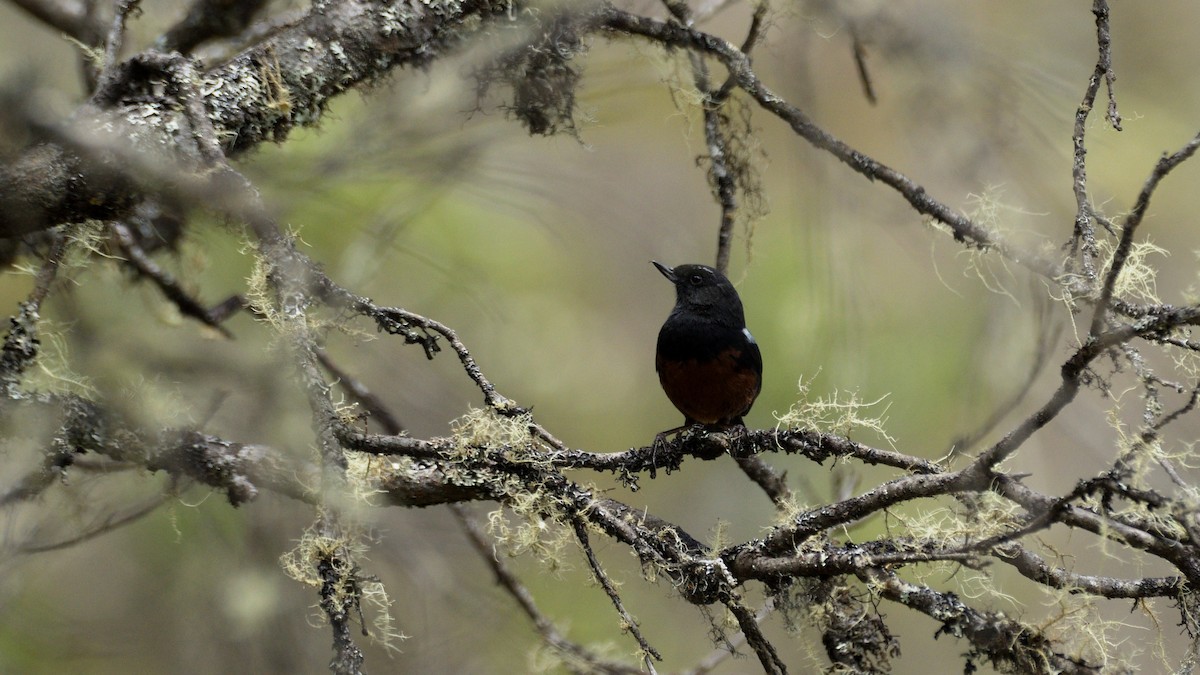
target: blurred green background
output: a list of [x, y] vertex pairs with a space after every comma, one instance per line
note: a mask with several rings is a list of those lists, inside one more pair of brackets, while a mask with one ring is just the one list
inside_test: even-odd
[[[643, 445], [680, 419], [659, 388], [652, 366], [656, 332], [673, 302], [672, 290], [648, 262], [713, 262], [719, 214], [695, 158], [705, 150], [700, 117], [673, 104], [669, 89], [690, 80], [684, 60], [642, 43], [596, 40], [581, 58], [580, 137], [531, 138], [493, 105], [471, 116], [473, 83], [463, 75], [490, 54], [485, 46], [339, 99], [322, 125], [243, 158], [239, 164], [335, 279], [382, 304], [404, 307], [455, 327], [491, 380], [570, 446], [603, 452]], [[1070, 316], [1020, 266], [974, 257], [926, 223], [887, 187], [872, 184], [797, 138], [780, 122], [752, 108], [767, 215], [737, 232], [732, 271], [766, 362], [764, 391], [746, 422], [767, 428], [797, 400], [797, 381], [812, 382], [812, 396], [853, 393], [874, 401], [900, 451], [937, 459], [1018, 389], [1043, 336], [1062, 328], [1032, 396], [989, 439], [1041, 402], [1074, 338]], [[940, 200], [974, 214], [1024, 242], [1055, 251], [1073, 227], [1070, 128], [1097, 53], [1090, 2], [797, 2], [780, 5], [754, 62], [765, 83], [853, 146], [909, 175]], [[19, 547], [52, 542], [121, 514], [163, 492], [162, 477], [135, 472], [115, 477], [72, 476], [44, 499], [5, 513], [0, 574], [0, 671], [19, 673], [326, 673], [331, 635], [319, 622], [315, 592], [285, 577], [277, 564], [314, 516], [309, 508], [269, 494], [236, 511], [220, 497], [195, 488], [130, 526], [61, 551], [21, 555]], [[267, 329], [240, 315], [229, 324], [237, 339], [225, 341], [174, 315], [155, 292], [99, 261], [62, 284], [47, 309], [73, 371], [151, 426], [199, 423], [211, 434], [306, 453], [312, 445], [307, 408]], [[378, 537], [365, 564], [389, 588], [398, 627], [410, 637], [395, 656], [368, 646], [370, 672], [511, 673], [532, 668], [539, 639], [443, 509], [387, 510], [370, 515]], [[1125, 130], [1117, 134], [1093, 114], [1088, 138], [1090, 189], [1111, 216], [1127, 210], [1157, 157], [1191, 139], [1200, 118], [1200, 53], [1193, 40], [1200, 4], [1179, 0], [1113, 6], [1113, 51]], [[427, 362], [422, 353], [359, 323], [361, 332], [330, 336], [330, 353], [392, 406], [414, 436], [440, 435], [480, 397], [451, 355]], [[730, 461], [694, 462], [631, 493], [604, 477], [578, 476], [705, 539], [722, 522], [735, 541], [758, 536], [773, 520], [770, 504]], [[1116, 449], [1103, 420], [1112, 403], [1089, 392], [1007, 464], [1038, 489], [1060, 494], [1110, 460]], [[600, 552], [667, 671], [690, 667], [711, 650], [706, 619], [662, 583], [644, 583], [628, 550], [602, 542]], [[75, 46], [5, 3], [0, 6], [0, 84], [34, 74], [35, 94], [66, 115], [80, 98]], [[628, 655], [635, 646], [575, 553], [561, 576], [543, 574], [531, 559], [514, 560], [541, 605], [576, 641], [612, 643], [612, 655]], [[1195, 189], [1200, 163], [1178, 168], [1156, 196], [1143, 234], [1171, 254], [1154, 259], [1163, 300], [1183, 303], [1196, 282]], [[209, 303], [242, 291], [252, 263], [238, 229], [197, 219], [179, 256], [162, 260]], [[936, 623], [900, 607], [884, 606], [903, 648], [896, 673], [956, 670], [966, 643], [932, 639]], [[1152, 620], [1122, 604], [1102, 609], [1126, 657], [1150, 672], [1160, 670]], [[1007, 570], [993, 569], [998, 587], [1015, 598], [992, 606], [1044, 626], [1061, 610]], [[813, 503], [827, 502], [839, 473], [799, 458], [769, 457]], [[1097, 547], [1055, 531], [1046, 536], [1080, 558], [1085, 573], [1163, 573], [1136, 561], [1105, 560]], [[826, 664], [813, 634], [786, 637], [775, 620], [769, 631], [797, 673]], [[162, 2], [132, 24], [132, 47], [142, 47], [183, 12], [184, 2]], [[38, 433], [4, 441], [4, 487], [34, 464]], [[731, 6], [703, 27], [740, 43], [748, 18], [747, 7]], [[879, 101], [864, 98], [852, 58], [851, 31], [862, 37]], [[29, 289], [29, 277], [8, 273], [0, 280], [0, 300], [13, 309]], [[1181, 654], [1170, 606], [1155, 605], [1175, 659]], [[759, 672], [753, 655], [725, 662], [716, 673]], [[893, 474], [855, 467], [861, 491]], [[929, 580], [969, 596], [969, 575]], [[859, 540], [885, 534], [878, 518], [853, 532]], [[1176, 432], [1194, 441], [1197, 425], [1184, 421]], [[1123, 414], [1136, 417], [1140, 403], [1130, 394]], [[495, 505], [471, 505], [479, 518]]]

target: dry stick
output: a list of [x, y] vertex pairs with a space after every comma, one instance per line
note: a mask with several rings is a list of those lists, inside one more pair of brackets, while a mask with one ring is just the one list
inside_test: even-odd
[[629, 675], [643, 671], [617, 662], [607, 661], [584, 647], [564, 637], [553, 622], [539, 610], [530, 591], [512, 571], [497, 557], [490, 541], [469, 516], [465, 508], [453, 503], [450, 508], [462, 527], [473, 547], [491, 568], [497, 580], [516, 601], [522, 610], [531, 621], [546, 643], [566, 656], [580, 660], [592, 668], [591, 672], [610, 673], [614, 675]]
[[803, 512], [794, 518], [790, 527], [777, 529], [764, 538], [746, 545], [750, 548], [761, 548], [764, 552], [775, 553], [793, 551], [795, 543], [833, 527], [854, 522], [864, 517], [903, 502], [965, 491], [981, 490], [987, 488], [989, 476], [968, 473], [964, 470], [959, 472], [929, 475], [906, 476], [888, 481], [856, 497]]
[[[837, 575], [854, 574], [870, 569], [936, 562], [954, 562], [972, 569], [982, 569], [985, 565], [977, 552], [957, 550], [946, 550], [879, 552], [871, 550], [880, 546], [887, 547], [905, 543], [898, 540], [884, 540], [857, 546], [826, 547], [819, 553], [797, 554], [791, 557], [764, 557], [735, 559], [731, 569], [743, 583], [749, 580], [768, 582], [784, 577], [801, 578], [824, 578]], [[914, 546], [921, 546], [930, 542], [914, 542]]]
[[[1200, 399], [1200, 380], [1192, 389], [1188, 400], [1183, 406], [1159, 421], [1157, 428], [1159, 429], [1195, 408]], [[1176, 486], [1186, 489], [1192, 488], [1179, 474], [1173, 463], [1167, 457], [1158, 457], [1157, 461], [1164, 471]]]
[[1165, 154], [1159, 159], [1143, 186], [1130, 212], [1125, 218], [1120, 239], [1094, 311], [1089, 331], [1089, 342], [1097, 338], [1104, 324], [1107, 310], [1111, 302], [1118, 277], [1128, 260], [1129, 253], [1132, 248], [1134, 232], [1143, 220], [1152, 197], [1161, 180], [1175, 168], [1194, 155], [1200, 146], [1200, 132], [1180, 150], [1169, 155]]
[[[1094, 106], [1101, 80], [1111, 70], [1111, 56], [1108, 23], [1108, 11], [1106, 0], [1094, 0], [1093, 11], [1096, 18], [1099, 55], [1082, 100], [1076, 111], [1072, 135], [1073, 151], [1072, 175], [1073, 179], [1073, 190], [1076, 202], [1076, 215], [1073, 235], [1070, 241], [1070, 253], [1067, 264], [1072, 266], [1076, 255], [1082, 255], [1082, 270], [1086, 284], [1090, 287], [1097, 278], [1096, 261], [1098, 254], [1093, 218], [1097, 215], [1088, 193], [1085, 138], [1088, 118]], [[1115, 99], [1110, 104], [1115, 111]]]
[[[284, 236], [265, 208], [252, 184], [225, 161], [210, 152], [207, 157], [216, 162], [214, 170], [201, 185], [191, 187], [199, 193], [219, 189], [226, 197], [221, 204], [227, 214], [241, 218], [257, 237], [259, 253], [270, 269], [266, 277], [277, 307], [276, 315], [296, 361], [295, 366], [312, 414], [321, 468], [320, 495], [339, 492], [344, 486], [347, 461], [338, 436], [341, 424], [329, 395], [330, 387], [323, 379], [316, 355], [317, 345], [308, 323], [306, 308], [310, 303], [309, 292], [312, 263], [295, 249], [294, 241]], [[364, 658], [362, 651], [354, 642], [351, 622], [356, 614], [360, 614], [357, 574], [352, 555], [344, 545], [322, 554], [315, 563], [317, 575], [322, 581], [319, 605], [328, 618], [333, 636], [331, 670], [339, 675], [360, 675]], [[322, 497], [318, 510], [318, 533], [332, 541], [340, 541], [345, 535], [338, 515]], [[203, 134], [205, 126], [193, 123], [193, 133]], [[209, 138], [209, 148], [218, 147]]]
[[[19, 304], [19, 312], [9, 319], [9, 328], [0, 347], [0, 393], [11, 399], [20, 398], [19, 386], [22, 375], [36, 360], [40, 352], [38, 336], [38, 324], [41, 306], [56, 278], [62, 259], [66, 252], [68, 237], [64, 228], [54, 233], [49, 251], [34, 279], [34, 284], [25, 302]], [[47, 451], [39, 468], [23, 476], [8, 490], [0, 496], [0, 507], [35, 498], [49, 488], [61, 475], [61, 469], [73, 460], [73, 449], [62, 444]]]
[[[737, 583], [723, 559], [717, 567], [724, 589], [720, 596], [721, 602], [735, 617], [747, 642], [756, 653], [764, 670], [767, 675], [786, 675], [787, 669], [774, 647], [761, 631], [758, 618], [749, 610], [735, 590]], [[734, 646], [727, 640], [726, 644], [731, 650]]]
[[[432, 333], [445, 339], [454, 351], [468, 376], [483, 394], [485, 404], [499, 414], [509, 416], [527, 414], [527, 410], [501, 394], [484, 374], [466, 346], [454, 330], [437, 321], [401, 308], [382, 307], [337, 285], [314, 268], [311, 273], [320, 275], [320, 285], [327, 300], [343, 305], [356, 313], [374, 320], [379, 329], [390, 334], [403, 336], [408, 343], [419, 344], [424, 350], [427, 358], [432, 359], [441, 349]], [[567, 446], [530, 417], [529, 428], [531, 432], [557, 450], [566, 451]]]
[[[329, 386], [322, 377], [316, 358], [316, 341], [311, 332], [305, 308], [308, 303], [308, 278], [310, 268], [306, 260], [294, 248], [294, 243], [276, 230], [268, 230], [264, 221], [255, 227], [259, 237], [259, 252], [271, 267], [266, 279], [274, 292], [278, 315], [296, 361], [296, 367], [311, 410], [322, 469], [321, 494], [335, 493], [343, 490], [347, 460], [337, 435], [340, 423], [329, 396]], [[329, 667], [339, 675], [359, 675], [365, 657], [352, 638], [351, 621], [356, 612], [361, 613], [352, 554], [342, 545], [317, 560], [317, 572], [322, 581], [320, 606], [328, 618], [333, 634], [334, 658]], [[344, 535], [338, 514], [327, 504], [319, 510], [319, 533], [333, 541], [341, 540]], [[352, 592], [345, 592], [348, 582]]]
[[1188, 399], [1178, 408], [1170, 413], [1163, 415], [1140, 434], [1138, 440], [1130, 449], [1123, 453], [1123, 457], [1129, 458], [1142, 447], [1148, 446], [1155, 441], [1163, 429], [1184, 415], [1195, 409], [1200, 398], [1200, 381], [1193, 389]]
[[[750, 53], [762, 38], [766, 22], [766, 17], [770, 7], [770, 0], [757, 0], [747, 35], [740, 48], [741, 52], [749, 57]], [[723, 102], [729, 97], [736, 86], [736, 82], [732, 76], [728, 76], [720, 88], [713, 97], [716, 102]]]
[[430, 360], [440, 348], [434, 339], [423, 339], [412, 332], [414, 325], [426, 333], [433, 332], [444, 338], [455, 352], [468, 376], [483, 393], [485, 404], [502, 414], [520, 414], [526, 412], [509, 399], [498, 393], [494, 385], [486, 378], [470, 353], [455, 331], [437, 321], [400, 308], [378, 307], [365, 298], [358, 297], [341, 288], [329, 287], [333, 295], [362, 315], [372, 318], [383, 331], [403, 335], [407, 340], [421, 344]]
[[731, 452], [737, 458], [756, 452], [775, 450], [802, 454], [818, 462], [830, 457], [852, 457], [868, 464], [894, 467], [914, 474], [937, 474], [946, 471], [942, 466], [923, 458], [894, 451], [876, 448], [830, 434], [806, 430], [748, 430], [743, 437], [743, 442], [736, 447], [722, 434], [710, 434], [699, 438], [685, 437], [674, 439], [662, 446], [648, 445], [614, 453], [595, 453], [582, 450], [566, 450], [549, 452], [546, 457], [556, 468], [636, 473], [666, 467], [673, 469], [679, 465], [686, 451], [700, 443], [723, 444], [720, 450]]
[[397, 435], [364, 434], [356, 432], [343, 425], [339, 425], [335, 430], [339, 440], [349, 449], [370, 454], [403, 456], [421, 459], [440, 460], [447, 460], [447, 453], [455, 448], [453, 439], [436, 439], [429, 440]]
[[1100, 56], [1098, 66], [1103, 69], [1108, 96], [1108, 121], [1117, 131], [1121, 131], [1121, 117], [1118, 111], [1114, 92], [1115, 72], [1112, 65], [1109, 11], [1107, 0], [1094, 0], [1093, 12], [1096, 17], [1098, 47]]
[[[374, 320], [379, 328], [391, 334], [403, 335], [408, 342], [420, 344], [424, 348], [427, 358], [432, 359], [440, 348], [429, 332], [433, 332], [442, 337], [450, 344], [468, 376], [483, 393], [485, 404], [501, 415], [521, 415], [529, 412], [498, 392], [496, 388], [486, 376], [455, 331], [437, 321], [400, 308], [380, 307], [369, 300], [336, 286], [331, 280], [323, 279], [330, 296], [360, 314]], [[532, 420], [530, 415], [529, 426], [530, 432], [558, 451], [567, 451], [567, 446], [544, 427]], [[412, 330], [413, 325], [425, 332], [426, 337], [419, 336]]]
[[650, 645], [642, 634], [636, 620], [627, 612], [619, 595], [598, 561], [590, 544], [587, 527], [580, 517], [572, 517], [571, 522], [579, 543], [585, 554], [590, 568], [597, 581], [602, 587], [620, 616], [625, 628], [632, 634], [639, 645], [643, 654], [643, 663], [651, 674], [656, 672], [652, 659], [662, 661], [662, 655]]
[[782, 508], [789, 502], [792, 493], [786, 482], [786, 474], [778, 471], [759, 456], [735, 457], [735, 462], [744, 473], [765, 492], [768, 497], [777, 507]]

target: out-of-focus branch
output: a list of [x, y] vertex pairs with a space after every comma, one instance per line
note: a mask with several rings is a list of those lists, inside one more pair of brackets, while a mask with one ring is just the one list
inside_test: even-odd
[[99, 64], [100, 72], [97, 78], [98, 87], [112, 86], [115, 80], [119, 56], [124, 44], [127, 25], [130, 18], [139, 11], [140, 0], [118, 0], [115, 4], [114, 15], [105, 40], [103, 56], [103, 62]]
[[177, 51], [183, 53], [189, 53], [202, 43], [213, 39], [238, 35], [252, 22], [255, 17], [267, 4], [267, 0], [195, 0], [188, 9], [186, 16], [179, 22], [166, 31], [158, 42], [158, 46], [167, 51]]
[[154, 283], [168, 300], [175, 305], [182, 314], [197, 320], [212, 328], [228, 338], [233, 336], [208, 309], [184, 290], [178, 282], [143, 251], [126, 224], [118, 221], [111, 223], [110, 228], [122, 253], [136, 272]]
[[98, 45], [104, 33], [103, 25], [89, 10], [87, 0], [12, 0], [13, 4], [19, 7], [47, 25], [68, 35], [85, 45]]
[[51, 542], [23, 544], [18, 547], [19, 552], [25, 554], [36, 554], [65, 549], [110, 533], [125, 526], [135, 523], [167, 503], [174, 495], [169, 492], [164, 492], [123, 513], [110, 516], [99, 523], [91, 526], [85, 531], [72, 537]]
[[[423, 65], [454, 46], [479, 26], [468, 21], [472, 17], [487, 18], [510, 11], [510, 5], [479, 0], [431, 7], [415, 0], [378, 3], [362, 0], [319, 4], [300, 22], [189, 83], [201, 93], [204, 108], [224, 154], [233, 157], [264, 142], [282, 140], [294, 127], [317, 124], [330, 100], [397, 67]], [[86, 164], [68, 150], [52, 143], [33, 146], [10, 165], [0, 168], [0, 237], [12, 237], [68, 222], [119, 217], [136, 203], [131, 186], [111, 180], [118, 167]], [[186, 113], [162, 101], [156, 102], [138, 94], [164, 78], [160, 69], [144, 67], [145, 58], [120, 66], [95, 99], [76, 112], [71, 121], [81, 134], [111, 126], [122, 143], [152, 157], [162, 157], [165, 164], [178, 167], [198, 164], [199, 148], [176, 142], [170, 129], [187, 124]], [[28, 92], [8, 92], [2, 103], [20, 109], [27, 105]]]

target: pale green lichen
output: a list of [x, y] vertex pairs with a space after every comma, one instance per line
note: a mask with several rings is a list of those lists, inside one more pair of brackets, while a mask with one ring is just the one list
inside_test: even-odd
[[[381, 581], [362, 575], [355, 560], [364, 559], [367, 550], [362, 533], [350, 528], [341, 528], [337, 536], [329, 536], [318, 533], [316, 524], [306, 530], [293, 549], [280, 556], [280, 564], [287, 575], [296, 581], [317, 589], [323, 588], [326, 582], [318, 573], [319, 565], [329, 561], [335, 566], [332, 572], [336, 579], [333, 591], [336, 602], [341, 603], [350, 598], [371, 619], [368, 634], [372, 641], [391, 651], [398, 650], [397, 641], [408, 638], [396, 628], [390, 609], [392, 603]], [[324, 621], [326, 617], [322, 613], [317, 620]]]
[[805, 382], [802, 377], [798, 382], [799, 400], [791, 406], [787, 412], [782, 414], [776, 413], [777, 429], [784, 428], [794, 430], [813, 431], [849, 437], [854, 432], [868, 432], [894, 446], [895, 439], [886, 431], [886, 418], [883, 414], [868, 417], [864, 412], [882, 405], [882, 413], [886, 413], [889, 404], [884, 404], [887, 394], [873, 401], [862, 401], [856, 392], [846, 394], [836, 391], [829, 395], [809, 400], [811, 382]]
[[[1145, 239], [1145, 241], [1133, 242], [1113, 286], [1114, 296], [1157, 304], [1161, 302], [1158, 296], [1156, 285], [1158, 269], [1148, 261], [1153, 256], [1169, 257], [1169, 251]], [[1097, 242], [1098, 254], [1104, 265], [1098, 270], [1099, 278], [1106, 279], [1115, 260], [1116, 246], [1111, 240], [1102, 239]]]

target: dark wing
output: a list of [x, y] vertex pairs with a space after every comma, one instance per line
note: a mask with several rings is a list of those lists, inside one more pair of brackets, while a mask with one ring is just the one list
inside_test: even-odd
[[760, 349], [755, 339], [747, 328], [743, 328], [743, 333], [748, 344], [740, 356], [739, 366], [751, 371], [755, 374], [757, 382], [754, 395], [750, 402], [738, 417], [743, 416], [748, 413], [762, 388], [762, 379], [763, 363]]

